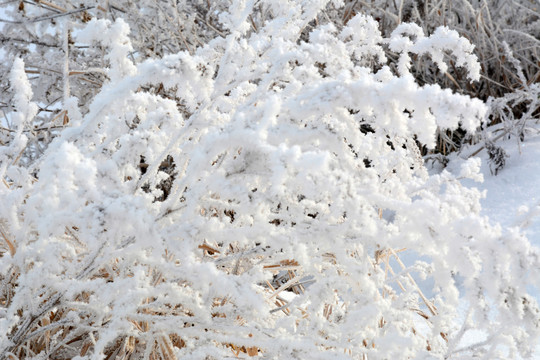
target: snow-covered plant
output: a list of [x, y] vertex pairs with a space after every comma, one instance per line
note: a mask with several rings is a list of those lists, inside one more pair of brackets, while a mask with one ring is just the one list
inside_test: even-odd
[[404, 22], [414, 22], [426, 32], [431, 32], [440, 26], [449, 26], [476, 45], [475, 52], [482, 67], [481, 73], [482, 77], [479, 83], [469, 84], [462, 70], [451, 61], [448, 70], [440, 71], [430, 64], [430, 59], [419, 57], [415, 59], [415, 75], [419, 81], [431, 83], [436, 82], [476, 97], [486, 99], [490, 96], [499, 97], [520, 87], [521, 81], [505, 50], [505, 43], [509, 45], [521, 67], [528, 83], [539, 82], [540, 65], [536, 60], [538, 56], [538, 44], [540, 40], [540, 18], [537, 1], [523, 0], [510, 1], [498, 0], [485, 1], [481, 0], [438, 1], [432, 0], [374, 0], [369, 2], [350, 0], [346, 0], [345, 11], [341, 15], [341, 22], [347, 22], [350, 16], [356, 12], [368, 13], [377, 18], [384, 34], [390, 34], [396, 26]]
[[[537, 98], [538, 94], [530, 91], [540, 80], [539, 46], [540, 42], [540, 14], [538, 1], [522, 0], [511, 1], [499, 0], [484, 1], [480, 0], [439, 1], [431, 0], [378, 0], [366, 1], [346, 0], [344, 10], [334, 10], [333, 23], [347, 23], [353, 14], [360, 12], [371, 15], [376, 18], [383, 35], [389, 35], [401, 22], [413, 22], [422, 28], [425, 33], [430, 33], [440, 26], [447, 26], [456, 31], [475, 45], [474, 53], [478, 58], [481, 68], [479, 82], [470, 83], [463, 68], [459, 67], [450, 54], [445, 54], [449, 64], [448, 68], [439, 68], [430, 57], [414, 57], [412, 73], [419, 84], [435, 83], [452, 90], [491, 102], [488, 120], [485, 125], [494, 125], [504, 122], [505, 132], [519, 133], [523, 131], [523, 119], [530, 118], [531, 112], [538, 117], [539, 111], [538, 105], [528, 106], [531, 98]], [[447, 156], [450, 151], [459, 150], [464, 142], [471, 143], [471, 135], [458, 128], [458, 131], [440, 131], [438, 147], [428, 153], [436, 153], [432, 158], [440, 158], [439, 152]], [[488, 138], [497, 138], [500, 133], [498, 127], [487, 130]], [[391, 66], [397, 63], [391, 51], [387, 51]]]
[[[13, 100], [9, 91], [9, 75], [11, 65], [16, 58], [22, 58], [25, 63], [25, 69], [33, 88], [33, 95], [39, 111], [32, 120], [32, 131], [26, 130], [29, 144], [23, 156], [29, 163], [42, 154], [50, 142], [71, 119], [70, 108], [65, 106], [72, 95], [80, 104], [78, 112], [86, 114], [88, 105], [104, 83], [110, 80], [106, 67], [110, 66], [106, 41], [90, 49], [86, 43], [75, 42], [75, 34], [89, 22], [97, 20], [122, 18], [131, 30], [131, 45], [128, 53], [130, 61], [139, 62], [150, 57], [158, 57], [184, 50], [191, 51], [222, 33], [218, 25], [212, 25], [216, 12], [228, 4], [222, 1], [211, 2], [190, 1], [139, 1], [123, 0], [113, 1], [83, 0], [76, 2], [68, 0], [49, 1], [0, 1], [0, 57], [0, 90], [0, 114], [11, 113]], [[122, 24], [117, 25], [108, 32], [112, 39], [122, 33]], [[13, 129], [9, 122], [1, 121], [0, 136]]]
[[[496, 144], [497, 140], [515, 138], [521, 154], [521, 144], [526, 138], [539, 133], [538, 125], [540, 118], [540, 83], [535, 83], [529, 84], [526, 78], [520, 63], [514, 56], [507, 44], [504, 44], [507, 57], [515, 68], [518, 77], [521, 83], [521, 87], [498, 98], [489, 97], [486, 105], [488, 106], [488, 121], [495, 124], [482, 132], [480, 144], [472, 147], [478, 149], [473, 150], [472, 155], [475, 155], [485, 148], [488, 154], [489, 158], [491, 173], [495, 175], [505, 167], [507, 155], [504, 149]], [[466, 147], [464, 152], [470, 152], [470, 148]]]
[[[528, 355], [538, 340], [540, 317], [535, 299], [527, 293], [540, 279], [539, 255], [519, 233], [505, 233], [479, 215], [481, 193], [461, 186], [460, 177], [479, 179], [477, 159], [464, 163], [459, 174], [428, 175], [416, 142], [434, 147], [438, 128], [475, 130], [487, 113], [484, 103], [433, 85], [418, 85], [410, 73], [410, 57], [428, 55], [444, 70], [443, 52], [450, 51], [472, 80], [478, 77], [478, 65], [471, 55], [472, 45], [445, 27], [428, 36], [418, 26], [401, 24], [389, 38], [382, 37], [373, 18], [354, 15], [341, 30], [331, 23], [317, 26], [312, 22], [327, 3], [267, 0], [256, 4], [272, 15], [253, 26], [253, 2], [234, 1], [229, 12], [218, 13], [222, 35], [197, 48], [134, 64], [128, 56], [130, 45], [124, 21], [91, 20], [75, 41], [107, 48], [107, 79], [84, 113], [72, 98], [66, 100], [71, 122], [30, 165], [16, 161], [15, 153], [25, 144], [22, 129], [10, 134], [0, 153], [0, 223], [3, 249], [0, 260], [0, 357], [4, 359], [30, 358], [81, 359], [219, 359], [239, 353], [273, 359], [505, 358]], [[35, 110], [22, 61], [16, 60], [10, 78], [18, 129], [30, 122]], [[384, 52], [386, 45], [399, 55], [399, 74], [389, 69]], [[480, 330], [486, 339], [472, 344], [463, 342], [471, 332]], [[377, 72], [365, 64], [378, 63]]]

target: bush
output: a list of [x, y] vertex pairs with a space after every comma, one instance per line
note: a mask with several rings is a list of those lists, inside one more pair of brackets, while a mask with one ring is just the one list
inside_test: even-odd
[[[411, 74], [411, 57], [428, 55], [444, 72], [444, 53], [450, 51], [471, 79], [478, 79], [479, 69], [471, 43], [443, 26], [427, 37], [419, 26], [401, 23], [388, 38], [382, 36], [374, 19], [360, 14], [350, 18], [344, 28], [313, 22], [325, 5], [267, 1], [258, 5], [272, 15], [257, 25], [253, 20], [251, 5], [237, 2], [219, 16], [222, 34], [196, 49], [134, 63], [129, 58], [131, 48], [126, 22], [92, 19], [84, 29], [72, 35], [77, 42], [107, 49], [105, 83], [89, 104], [67, 95], [63, 105], [68, 122], [41, 155], [30, 147], [30, 127], [40, 105], [32, 103], [32, 90], [21, 59], [15, 59], [9, 82], [15, 110], [10, 114], [13, 130], [6, 135], [0, 152], [2, 181], [0, 215], [4, 245], [0, 270], [0, 352], [0, 358], [123, 359], [221, 358], [242, 353], [270, 358], [312, 359], [345, 358], [505, 358], [529, 355], [538, 340], [539, 311], [526, 287], [539, 285], [538, 254], [520, 234], [501, 230], [479, 215], [481, 193], [459, 184], [463, 176], [480, 180], [478, 160], [465, 161], [458, 177], [445, 171], [437, 175], [427, 174], [416, 141], [434, 147], [438, 128], [474, 131], [487, 114], [485, 103], [434, 85], [419, 85]], [[482, 331], [487, 340], [464, 346], [462, 341], [473, 329]], [[397, 55], [397, 74], [386, 65], [385, 46]]]

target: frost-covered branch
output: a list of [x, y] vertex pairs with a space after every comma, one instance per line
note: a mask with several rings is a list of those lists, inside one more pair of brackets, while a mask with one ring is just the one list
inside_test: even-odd
[[[86, 27], [72, 34], [74, 42], [89, 45], [88, 51], [105, 52], [101, 64], [88, 64], [88, 69], [103, 69], [108, 78], [93, 96], [78, 91], [72, 78], [61, 105], [68, 120], [39, 156], [21, 142], [37, 112], [22, 60], [14, 61], [12, 73], [13, 125], [5, 135], [10, 144], [0, 149], [2, 176], [0, 217], [5, 245], [0, 248], [0, 335], [0, 356], [92, 359], [102, 357], [182, 359], [223, 358], [232, 354], [261, 355], [266, 358], [311, 359], [346, 358], [362, 359], [471, 357], [488, 355], [502, 340], [509, 350], [525, 355], [538, 343], [539, 308], [528, 292], [539, 285], [538, 251], [517, 231], [505, 235], [480, 214], [480, 191], [462, 186], [460, 178], [481, 179], [478, 160], [465, 161], [457, 177], [446, 171], [429, 175], [416, 142], [434, 148], [438, 130], [464, 128], [473, 133], [489, 111], [484, 102], [432, 84], [418, 84], [413, 75], [412, 55], [431, 57], [444, 70], [448, 53], [474, 80], [479, 70], [470, 42], [444, 27], [428, 35], [413, 25], [402, 24], [390, 38], [382, 35], [374, 19], [358, 13], [341, 26], [316, 22], [327, 3], [266, 1], [254, 2], [234, 1], [229, 11], [218, 1], [218, 15], [206, 13], [206, 21], [222, 33], [190, 49], [149, 59], [135, 58], [137, 32], [130, 36], [127, 20], [88, 19]], [[487, 341], [466, 349], [458, 341], [468, 329], [485, 332]], [[388, 65], [387, 46], [402, 59], [397, 73]], [[12, 160], [20, 149], [27, 149], [29, 161], [20, 163]], [[461, 304], [469, 304], [470, 318], [459, 317]], [[61, 55], [56, 59], [65, 70], [75, 68]]]

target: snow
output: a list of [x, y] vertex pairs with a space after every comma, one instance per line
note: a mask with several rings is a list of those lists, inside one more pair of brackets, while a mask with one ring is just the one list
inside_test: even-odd
[[[507, 155], [506, 165], [496, 176], [492, 174], [489, 164], [489, 157], [484, 149], [474, 159], [481, 161], [480, 172], [483, 176], [483, 182], [475, 182], [469, 178], [461, 180], [462, 184], [470, 188], [476, 188], [486, 194], [481, 201], [481, 214], [488, 217], [492, 224], [500, 224], [504, 231], [521, 231], [535, 247], [540, 247], [540, 160], [540, 134], [530, 137], [526, 137], [523, 142], [518, 142], [515, 137], [505, 138], [495, 144], [504, 149]], [[485, 332], [477, 330], [469, 330], [462, 340], [459, 347], [465, 347], [486, 340]], [[462, 163], [462, 159], [458, 157], [453, 159], [447, 167], [451, 170], [458, 169], [457, 165]], [[536, 300], [540, 302], [540, 289], [530, 289]], [[531, 358], [540, 360], [540, 344]], [[465, 316], [466, 304], [462, 303], [462, 316]]]
[[[486, 194], [481, 201], [481, 214], [487, 216], [493, 224], [499, 223], [503, 229], [519, 228], [535, 246], [540, 246], [540, 189], [538, 185], [540, 181], [540, 135], [525, 138], [523, 142], [518, 142], [514, 137], [501, 140], [495, 144], [502, 147], [507, 155], [505, 167], [496, 175], [492, 174], [489, 164], [489, 157], [484, 149], [477, 155], [476, 159], [481, 161], [480, 172], [483, 177], [483, 181], [474, 181], [470, 179], [461, 180], [462, 184], [470, 188], [476, 188]], [[462, 164], [463, 159], [457, 154], [448, 166], [448, 170], [458, 173], [458, 164]]]
[[[507, 142], [508, 166], [493, 177], [486, 161], [456, 157], [445, 172], [428, 174], [414, 139], [433, 147], [439, 129], [477, 129], [489, 109], [483, 102], [435, 85], [419, 85], [410, 72], [412, 55], [428, 54], [444, 72], [443, 53], [451, 51], [473, 79], [478, 76], [479, 63], [471, 56], [472, 44], [444, 27], [427, 38], [418, 26], [401, 25], [391, 37], [384, 40], [372, 21], [360, 16], [350, 21], [352, 27], [318, 26], [305, 40], [283, 31], [280, 15], [251, 37], [246, 19], [254, 1], [234, 4], [234, 13], [221, 16], [230, 33], [194, 53], [181, 52], [136, 64], [128, 59], [132, 49], [128, 25], [123, 21], [92, 20], [75, 38], [105, 48], [108, 80], [85, 108], [65, 82], [64, 107], [74, 119], [28, 169], [12, 158], [24, 150], [22, 132], [36, 112], [23, 60], [15, 60], [12, 73], [16, 131], [0, 156], [1, 195], [0, 226], [5, 218], [5, 243], [14, 248], [1, 259], [0, 272], [17, 278], [16, 291], [0, 322], [0, 333], [15, 335], [0, 339], [0, 354], [16, 350], [42, 314], [70, 309], [62, 321], [71, 328], [85, 328], [98, 339], [87, 358], [104, 356], [108, 347], [127, 336], [158, 344], [178, 332], [186, 342], [173, 351], [183, 357], [214, 353], [220, 358], [229, 353], [229, 344], [259, 347], [267, 358], [347, 358], [348, 352], [375, 358], [461, 358], [462, 354], [487, 358], [514, 358], [537, 345], [540, 319], [526, 290], [540, 278], [537, 256], [518, 229], [535, 230], [537, 209], [533, 165], [516, 170], [516, 143]], [[383, 45], [389, 45], [399, 58], [397, 77], [384, 62], [377, 71], [360, 65], [374, 58], [383, 61]], [[306, 10], [291, 8], [289, 26], [303, 28], [318, 6]], [[292, 265], [285, 283], [271, 284], [272, 276], [267, 269]], [[406, 266], [396, 254], [409, 249], [412, 257]], [[290, 286], [296, 296], [274, 302]], [[140, 341], [137, 355], [154, 350]], [[145, 334], [138, 333], [142, 320], [152, 328]], [[516, 201], [510, 213], [505, 202], [510, 195]], [[481, 213], [478, 185], [486, 195]], [[416, 336], [417, 317], [425, 327]], [[292, 288], [307, 278], [310, 286]], [[491, 194], [502, 196], [486, 204]], [[472, 185], [465, 178], [486, 182]], [[290, 316], [280, 314], [285, 304]]]
[[493, 221], [498, 222], [505, 227], [512, 226], [518, 226], [522, 229], [533, 244], [540, 246], [540, 194], [540, 161], [540, 135], [518, 144], [515, 139], [505, 140], [501, 144], [509, 156], [506, 161], [506, 166], [495, 177], [490, 174], [487, 156], [483, 153], [481, 170], [485, 179], [484, 183], [477, 186], [482, 190], [487, 190], [487, 196], [482, 201], [483, 213]]

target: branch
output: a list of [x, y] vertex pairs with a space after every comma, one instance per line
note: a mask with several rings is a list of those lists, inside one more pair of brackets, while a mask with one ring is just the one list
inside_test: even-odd
[[[11, 41], [15, 42], [19, 42], [33, 45], [37, 45], [45, 47], [59, 48], [61, 46], [57, 44], [50, 44], [43, 42], [38, 41], [34, 41], [23, 39], [10, 38], [2, 36], [1, 38], [0, 36], [0, 43], [9, 42]], [[2, 20], [0, 19], [0, 21], [4, 21]]]
[[57, 13], [57, 14], [38, 17], [33, 18], [26, 20], [17, 21], [5, 19], [0, 18], [0, 22], [10, 23], [13, 24], [23, 24], [34, 23], [52, 19], [65, 16], [71, 15], [77, 13], [95, 8], [95, 6], [86, 6], [88, 7], [83, 7], [78, 9], [63, 13]]
[[65, 13], [67, 10], [59, 6], [49, 2], [42, 0], [37, 0], [36, 3], [41, 7], [50, 10], [55, 9], [53, 10], [59, 11], [63, 13]]

